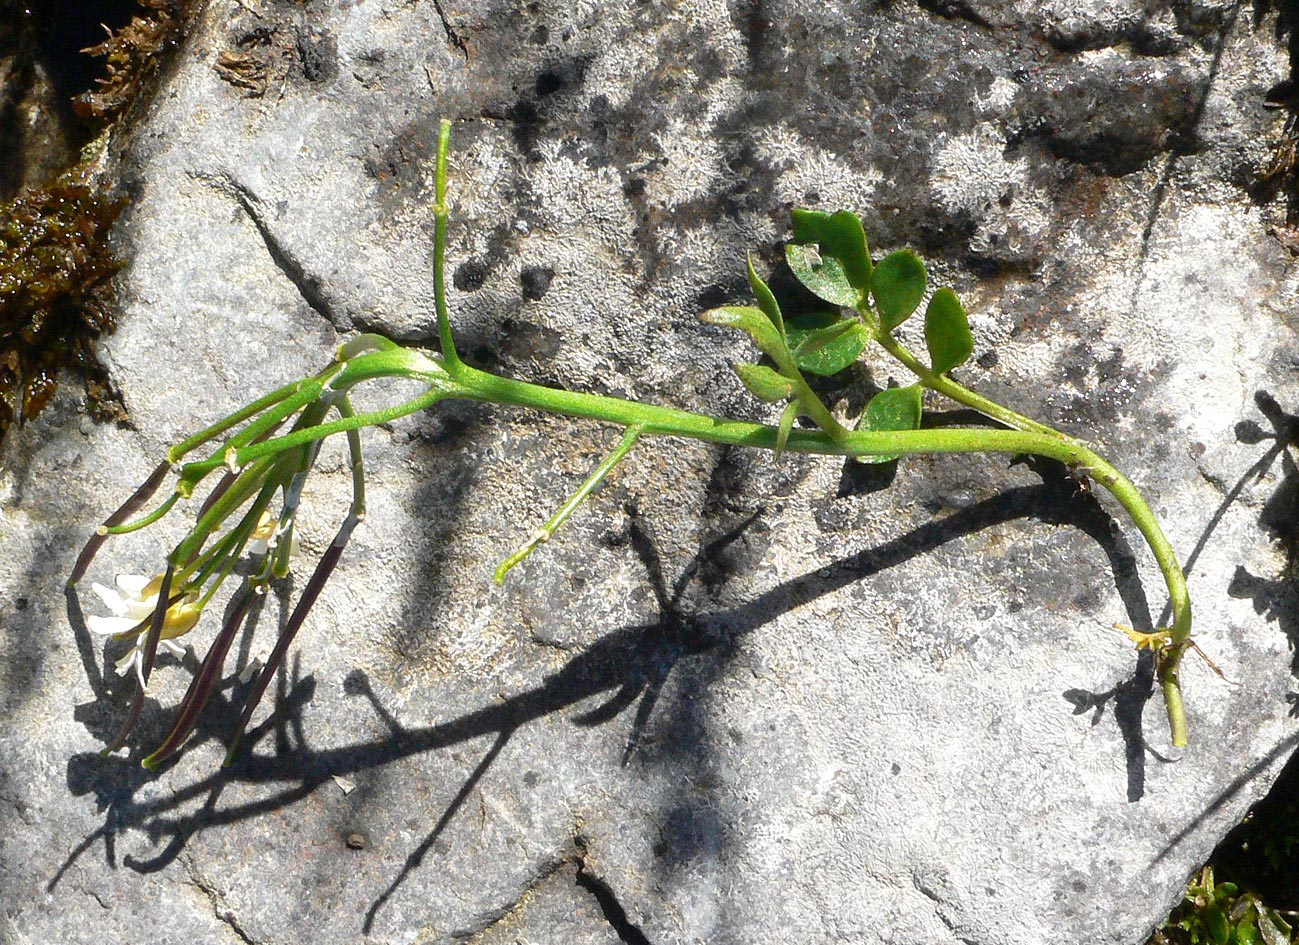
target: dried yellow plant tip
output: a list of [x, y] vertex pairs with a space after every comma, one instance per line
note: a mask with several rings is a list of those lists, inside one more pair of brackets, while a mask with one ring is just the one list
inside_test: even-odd
[[1155, 651], [1159, 651], [1172, 642], [1172, 632], [1167, 629], [1161, 629], [1151, 633], [1144, 633], [1122, 624], [1114, 624], [1115, 629], [1121, 630], [1135, 645], [1137, 650], [1148, 649]]

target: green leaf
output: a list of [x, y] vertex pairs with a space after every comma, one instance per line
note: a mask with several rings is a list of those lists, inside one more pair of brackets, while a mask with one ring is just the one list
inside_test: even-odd
[[799, 405], [796, 400], [787, 405], [780, 418], [775, 449], [775, 457], [779, 458], [784, 452], [793, 424], [799, 412]]
[[[922, 391], [919, 385], [912, 385], [907, 387], [886, 389], [879, 392], [869, 403], [855, 429], [871, 431], [890, 431], [919, 429], [922, 415]], [[856, 457], [859, 462], [870, 464], [889, 462], [898, 458], [900, 454]]]
[[751, 306], [725, 306], [707, 311], [700, 316], [701, 320], [712, 324], [739, 329], [749, 334], [761, 350], [778, 363], [792, 363], [792, 355], [789, 351], [784, 339], [762, 310]]
[[1235, 926], [1234, 935], [1234, 942], [1238, 945], [1263, 945], [1263, 941], [1259, 934], [1255, 922], [1254, 915], [1248, 914]]
[[771, 290], [758, 274], [753, 263], [751, 253], [747, 260], [747, 268], [750, 285], [760, 308], [783, 339], [785, 333], [785, 329], [781, 312], [778, 304]]
[[874, 270], [871, 287], [883, 329], [888, 332], [901, 324], [915, 311], [923, 297], [926, 289], [926, 274], [923, 262], [910, 250], [899, 250], [885, 257]]
[[816, 244], [803, 245], [790, 243], [785, 246], [786, 262], [798, 281], [820, 299], [841, 306], [856, 307], [862, 298], [850, 283], [841, 261], [833, 256], [823, 255]]
[[1212, 940], [1217, 945], [1229, 945], [1231, 933], [1226, 917], [1221, 908], [1215, 903], [1210, 903], [1203, 909], [1203, 918]]
[[855, 318], [837, 320], [828, 326], [809, 329], [789, 327], [787, 337], [792, 348], [795, 361], [801, 370], [823, 376], [830, 376], [836, 374], [855, 362], [870, 340], [870, 334], [860, 320]]
[[927, 307], [924, 331], [932, 369], [935, 374], [943, 374], [964, 363], [972, 355], [974, 344], [966, 313], [958, 297], [950, 288], [941, 288], [935, 292]]
[[756, 364], [743, 363], [734, 365], [734, 369], [747, 388], [757, 397], [768, 403], [777, 403], [785, 400], [792, 395], [793, 387], [791, 380], [769, 367]]
[[871, 283], [872, 267], [866, 239], [860, 219], [852, 212], [842, 211], [831, 214], [814, 210], [794, 209], [793, 214], [793, 240], [786, 247], [786, 260], [791, 270], [802, 284], [817, 296], [836, 305], [859, 307], [865, 301]]
[[814, 309], [799, 312], [787, 319], [786, 324], [787, 337], [796, 332], [800, 332], [804, 335], [814, 330], [832, 326], [844, 320], [837, 309]]

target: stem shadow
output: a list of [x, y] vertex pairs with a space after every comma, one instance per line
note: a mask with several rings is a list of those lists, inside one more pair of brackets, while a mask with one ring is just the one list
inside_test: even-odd
[[[314, 749], [305, 741], [300, 710], [314, 695], [314, 678], [302, 677], [296, 659], [291, 675], [282, 668], [275, 708], [247, 737], [247, 752], [234, 764], [163, 797], [135, 798], [153, 778], [125, 759], [86, 753], [69, 760], [66, 783], [75, 795], [93, 794], [105, 822], [72, 850], [48, 885], [52, 890], [75, 861], [102, 839], [108, 864], [116, 869], [115, 838], [128, 829], [142, 830], [163, 848], [152, 858], [123, 860], [123, 865], [142, 873], [158, 871], [176, 860], [191, 839], [207, 828], [236, 824], [306, 799], [331, 779], [392, 764], [402, 759], [492, 735], [492, 746], [366, 917], [366, 927], [400, 884], [421, 865], [429, 850], [516, 731], [526, 724], [606, 693], [604, 705], [571, 720], [582, 727], [610, 724], [640, 700], [630, 724], [624, 762], [634, 756], [670, 673], [685, 661], [705, 661], [704, 667], [720, 664], [745, 635], [803, 604], [976, 532], [1023, 518], [1076, 527], [1094, 539], [1105, 552], [1122, 598], [1137, 625], [1149, 625], [1148, 611], [1133, 556], [1111, 516], [1056, 463], [1033, 463], [1042, 483], [1013, 488], [876, 546], [780, 584], [735, 607], [698, 609], [686, 591], [705, 577], [709, 560], [738, 538], [759, 516], [761, 511], [742, 514], [716, 538], [705, 543], [672, 583], [666, 579], [648, 527], [634, 519], [630, 544], [646, 566], [661, 612], [658, 620], [615, 629], [532, 688], [442, 722], [405, 729], [382, 707], [359, 670], [349, 677], [348, 694], [365, 694], [388, 728], [387, 736], [336, 748]], [[216, 738], [229, 731], [238, 715], [239, 689], [231, 676], [206, 709], [194, 738]], [[1130, 783], [1139, 786], [1144, 775], [1139, 715], [1134, 722], [1119, 720], [1128, 750]], [[230, 784], [284, 785], [256, 801], [221, 805], [222, 792]], [[1149, 697], [1152, 686], [1139, 669], [1127, 685], [1134, 704]], [[267, 754], [253, 753], [256, 745], [273, 732], [273, 749]], [[1093, 701], [1118, 697], [1093, 693]]]

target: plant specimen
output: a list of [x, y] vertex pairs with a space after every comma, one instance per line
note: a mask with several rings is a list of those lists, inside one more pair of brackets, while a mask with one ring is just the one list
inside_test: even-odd
[[[190, 532], [172, 549], [159, 576], [120, 579], [118, 591], [95, 586], [114, 616], [91, 618], [92, 627], [134, 644], [121, 664], [134, 668], [139, 683], [126, 723], [106, 750], [120, 746], [139, 716], [159, 646], [189, 632], [227, 578], [249, 554], [254, 562], [181, 705], [171, 732], [142, 763], [151, 768], [180, 749], [220, 679], [225, 658], [257, 592], [286, 572], [303, 488], [325, 437], [343, 433], [348, 442], [353, 475], [352, 506], [313, 572], [248, 695], [229, 748], [232, 757], [250, 717], [365, 511], [365, 479], [358, 431], [456, 398], [523, 407], [611, 424], [624, 430], [621, 441], [567, 502], [495, 571], [496, 581], [552, 535], [601, 481], [647, 437], [674, 436], [763, 449], [852, 457], [863, 462], [886, 462], [906, 454], [986, 452], [1041, 455], [1060, 462], [1105, 487], [1126, 510], [1152, 550], [1169, 590], [1173, 624], [1149, 634], [1127, 631], [1139, 648], [1154, 650], [1175, 746], [1186, 744], [1187, 730], [1178, 666], [1191, 641], [1191, 610], [1183, 572], [1153, 513], [1133, 483], [1084, 443], [999, 405], [959, 384], [950, 374], [972, 355], [973, 339], [964, 309], [953, 291], [942, 287], [930, 295], [923, 314], [927, 362], [906, 349], [893, 332], [924, 303], [928, 291], [925, 267], [916, 255], [904, 249], [873, 263], [859, 218], [848, 212], [795, 211], [786, 260], [795, 277], [821, 302], [820, 308], [787, 318], [750, 261], [748, 275], [757, 305], [722, 307], [703, 314], [705, 321], [745, 331], [769, 361], [736, 366], [741, 382], [762, 401], [786, 405], [774, 426], [531, 384], [475, 369], [458, 356], [447, 309], [444, 275], [448, 218], [446, 195], [449, 122], [442, 122], [435, 172], [434, 288], [440, 352], [426, 354], [369, 333], [349, 340], [320, 373], [280, 388], [174, 446], [149, 480], [96, 531], [75, 566], [70, 583], [80, 581], [106, 537], [148, 527], [214, 478]], [[848, 367], [874, 341], [916, 375], [915, 385], [879, 391], [852, 429], [840, 422], [808, 383], [807, 375], [832, 375]], [[922, 390], [929, 389], [988, 417], [1002, 428], [923, 428]], [[378, 378], [404, 378], [424, 384], [423, 393], [385, 409], [357, 414], [349, 397], [355, 387]], [[146, 515], [131, 521], [174, 470], [179, 476], [170, 495]], [[794, 429], [798, 417], [808, 418], [816, 429]]]

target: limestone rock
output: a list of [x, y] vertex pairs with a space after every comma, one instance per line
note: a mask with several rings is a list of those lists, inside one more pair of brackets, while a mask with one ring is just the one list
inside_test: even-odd
[[[1281, 541], [1294, 538], [1293, 467], [1275, 441], [1237, 433], [1294, 424], [1296, 267], [1248, 191], [1282, 122], [1261, 104], [1286, 67], [1272, 28], [1227, 3], [1180, 3], [1163, 15], [1136, 1], [1025, 2], [612, 4], [457, 0], [339, 4], [212, 0], [153, 106], [116, 153], [135, 202], [120, 227], [122, 326], [103, 348], [133, 418], [125, 429], [80, 424], [67, 400], [4, 443], [0, 521], [6, 729], [0, 742], [0, 937], [8, 941], [495, 942], [807, 942], [1140, 943], [1180, 895], [1186, 877], [1266, 786], [1293, 747], [1295, 594]], [[1055, 471], [984, 457], [917, 458], [880, 473], [833, 461], [759, 455], [668, 440], [644, 445], [562, 533], [497, 589], [490, 572], [579, 483], [617, 434], [588, 424], [462, 403], [366, 433], [371, 510], [316, 610], [243, 758], [218, 768], [241, 692], [232, 682], [181, 759], [150, 776], [133, 762], [162, 735], [190, 671], [165, 662], [129, 758], [97, 756], [129, 694], [88, 634], [60, 588], [89, 529], [141, 481], [170, 442], [272, 387], [314, 370], [355, 329], [432, 345], [432, 161], [438, 119], [453, 118], [452, 316], [467, 359], [525, 379], [768, 420], [728, 367], [752, 354], [744, 340], [696, 321], [704, 307], [745, 298], [744, 253], [774, 268], [792, 205], [860, 210], [876, 253], [911, 244], [972, 311], [979, 355], [961, 374], [971, 386], [1093, 442], [1146, 490], [1182, 556], [1192, 558], [1198, 639], [1231, 683], [1192, 658], [1184, 670], [1193, 743], [1173, 752], [1150, 669], [1112, 625], [1150, 626], [1165, 603], [1151, 558], [1116, 507]], [[335, 448], [313, 479], [303, 550], [319, 555], [347, 501], [346, 463]], [[167, 525], [112, 543], [91, 577], [158, 568]], [[873, 359], [831, 398], [855, 408], [901, 369]], [[269, 598], [244, 662], [275, 632], [284, 601]], [[606, 898], [566, 885], [579, 866]]]

